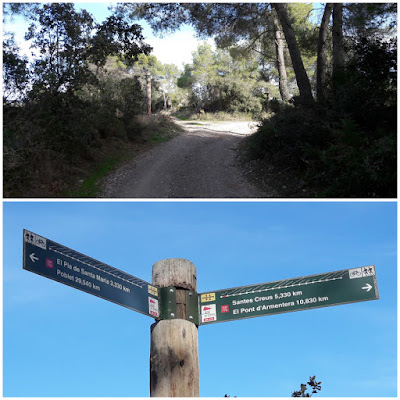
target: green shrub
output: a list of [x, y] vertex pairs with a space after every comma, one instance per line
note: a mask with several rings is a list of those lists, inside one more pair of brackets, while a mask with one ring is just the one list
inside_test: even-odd
[[251, 159], [261, 159], [273, 165], [279, 170], [289, 170], [300, 179], [304, 180], [317, 196], [326, 197], [396, 197], [396, 130], [384, 130], [380, 128], [370, 131], [356, 123], [351, 118], [337, 119], [338, 115], [334, 111], [326, 112], [316, 109], [304, 109], [287, 106], [282, 111], [271, 118], [264, 120], [258, 131], [248, 139], [248, 154]]

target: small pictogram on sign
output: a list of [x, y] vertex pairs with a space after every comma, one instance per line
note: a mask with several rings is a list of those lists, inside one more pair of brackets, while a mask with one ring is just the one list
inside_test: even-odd
[[154, 295], [154, 296], [158, 296], [158, 289], [156, 287], [149, 285], [148, 286], [148, 293]]
[[216, 297], [215, 298], [215, 293], [209, 293], [205, 294], [201, 294], [201, 302], [204, 302], [215, 301]]
[[203, 324], [205, 322], [215, 321], [217, 320], [216, 309], [216, 304], [212, 304], [210, 305], [201, 307], [201, 314]]
[[150, 297], [148, 298], [149, 302], [149, 314], [150, 314], [155, 317], [159, 317], [159, 307], [158, 300]]
[[362, 268], [362, 273], [363, 277], [366, 277], [375, 275], [375, 270], [373, 266], [367, 266]]

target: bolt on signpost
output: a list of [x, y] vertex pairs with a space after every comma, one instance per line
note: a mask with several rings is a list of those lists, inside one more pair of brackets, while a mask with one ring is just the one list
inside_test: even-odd
[[379, 299], [376, 275], [374, 265], [253, 285], [213, 291], [197, 294], [196, 268], [190, 261], [182, 259], [169, 259], [156, 262], [153, 266], [153, 276], [151, 284], [29, 231], [23, 230], [23, 268], [27, 270], [113, 302], [157, 319], [151, 328], [150, 373], [150, 396], [155, 397], [199, 397], [198, 326], [220, 322], [363, 301]]

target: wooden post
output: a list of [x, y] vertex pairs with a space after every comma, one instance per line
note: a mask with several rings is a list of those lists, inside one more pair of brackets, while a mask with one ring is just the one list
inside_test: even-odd
[[153, 266], [152, 284], [159, 287], [175, 287], [177, 300], [176, 319], [166, 319], [159, 321], [152, 325], [151, 330], [150, 373], [150, 397], [199, 397], [199, 371], [198, 348], [198, 335], [197, 326], [193, 323], [184, 319], [186, 313], [185, 296], [186, 290], [197, 291], [197, 284], [196, 269], [193, 263], [184, 259], [167, 259], [156, 262]]

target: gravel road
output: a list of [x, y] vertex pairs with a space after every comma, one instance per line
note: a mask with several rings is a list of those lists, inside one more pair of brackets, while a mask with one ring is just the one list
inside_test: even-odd
[[256, 123], [242, 122], [210, 123], [203, 123], [191, 121], [175, 121], [185, 128], [185, 132], [162, 144], [136, 157], [109, 175], [104, 181], [102, 186], [103, 190], [101, 197], [112, 198], [260, 198], [273, 196], [262, 192], [247, 180], [238, 161], [237, 150], [244, 137], [257, 129]]

